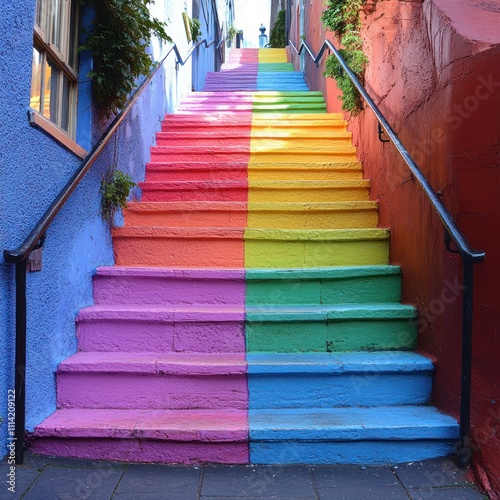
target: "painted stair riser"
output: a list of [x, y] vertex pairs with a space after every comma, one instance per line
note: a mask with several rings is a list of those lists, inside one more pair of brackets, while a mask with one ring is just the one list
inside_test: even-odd
[[401, 302], [401, 278], [399, 274], [366, 276], [359, 277], [355, 276], [336, 279], [320, 275], [315, 279], [311, 277], [296, 278], [292, 277], [288, 278], [285, 273], [276, 276], [272, 279], [267, 279], [256, 272], [250, 277], [246, 276], [246, 290], [245, 297], [247, 305], [274, 304], [324, 304]]
[[190, 464], [209, 463], [232, 464], [249, 464], [249, 444], [236, 442], [221, 443], [162, 441], [164, 440], [124, 439], [100, 438], [96, 439], [48, 438], [38, 438], [29, 448], [35, 453], [44, 455], [95, 460], [105, 460], [138, 463], [175, 463]]
[[148, 210], [141, 209], [140, 211], [131, 210], [129, 204], [129, 210], [124, 211], [125, 226], [154, 226], [177, 227], [210, 227], [233, 228], [244, 227], [247, 223], [247, 215], [245, 207], [223, 210], [224, 209], [215, 210], [201, 209], [195, 210], [186, 208], [185, 210], [156, 207], [152, 207]]
[[248, 406], [248, 395], [245, 375], [207, 376], [152, 375], [132, 373], [91, 373], [83, 371], [82, 373], [67, 373], [59, 371], [57, 377], [58, 407], [63, 408], [139, 409], [149, 410], [160, 409], [180, 410], [197, 409], [207, 409], [220, 410], [224, 409], [243, 410]]
[[336, 164], [311, 165], [308, 169], [308, 165], [290, 164], [254, 163], [249, 167], [239, 163], [230, 164], [184, 163], [153, 163], [149, 164], [145, 180], [149, 182], [176, 181], [217, 181], [221, 179], [245, 181], [249, 179], [256, 179], [272, 181], [293, 181], [299, 178], [307, 178], [313, 181], [319, 181], [362, 180], [362, 170], [355, 162], [340, 162]]
[[297, 268], [333, 266], [366, 265], [386, 265], [388, 261], [389, 246], [387, 241], [382, 240], [364, 241], [293, 241], [257, 239], [245, 236], [245, 268], [280, 268], [284, 267]]
[[451, 455], [456, 447], [456, 440], [425, 440], [403, 441], [390, 440], [385, 441], [317, 442], [295, 442], [291, 440], [286, 440], [282, 442], [262, 443], [251, 438], [250, 447], [250, 463], [255, 464], [335, 464], [384, 465], [398, 463], [413, 462]]
[[283, 183], [276, 187], [271, 183], [261, 183], [260, 180], [251, 180], [249, 185], [244, 182], [223, 183], [213, 182], [201, 182], [197, 184], [192, 182], [180, 183], [156, 182], [147, 182], [139, 183], [143, 193], [142, 200], [144, 202], [220, 201], [225, 202], [244, 202], [248, 201], [268, 203], [275, 202], [284, 202], [321, 203], [351, 201], [368, 201], [369, 193], [368, 184], [361, 182], [354, 182], [349, 185], [338, 186], [334, 184], [302, 184], [296, 181], [295, 186], [286, 187]]
[[262, 268], [337, 266], [362, 265], [386, 265], [388, 261], [388, 241], [375, 239], [371, 241], [304, 241], [291, 239], [278, 241], [253, 238], [236, 234], [230, 237], [206, 237], [194, 234], [190, 235], [142, 235], [138, 232], [114, 231], [115, 264], [122, 266], [184, 267], [189, 268], [206, 267], [239, 268], [243, 267]]
[[378, 212], [376, 207], [370, 210], [366, 209], [338, 210], [305, 210], [280, 208], [265, 210], [255, 210], [251, 208], [247, 211], [245, 206], [225, 209], [215, 206], [211, 209], [171, 208], [162, 204], [152, 204], [145, 210], [144, 201], [136, 211], [129, 203], [129, 209], [124, 211], [125, 225], [130, 226], [202, 227], [215, 227], [228, 228], [232, 227], [301, 229], [305, 227], [309, 229], [329, 229], [368, 228], [376, 226], [378, 219]]
[[361, 372], [342, 375], [332, 374], [270, 374], [266, 375], [248, 374], [249, 406], [250, 410], [263, 409], [305, 409], [343, 407], [362, 406], [415, 405], [428, 403], [432, 386], [432, 377], [430, 373], [365, 373]]
[[115, 320], [107, 319], [78, 322], [77, 333], [80, 350], [86, 352], [122, 352], [139, 353], [143, 352], [166, 353], [245, 353], [245, 332], [243, 313], [240, 320], [236, 319], [217, 320], [201, 319], [197, 321], [174, 320], [161, 322], [148, 319], [133, 319]]
[[246, 287], [245, 282], [245, 274], [243, 270], [229, 271], [216, 271], [212, 273], [201, 271], [197, 271], [191, 274], [185, 271], [162, 272], [155, 273], [148, 270], [138, 270], [136, 274], [131, 273], [125, 274], [125, 269], [123, 274], [97, 274], [93, 279], [93, 294], [95, 304], [128, 305], [235, 305], [242, 306], [245, 302]]
[[412, 350], [416, 348], [416, 321], [396, 319], [369, 321], [364, 320], [332, 321], [321, 320], [315, 321], [255, 321], [248, 319], [246, 329], [247, 352], [279, 352], [283, 353], [318, 352], [380, 351], [391, 350]]
[[244, 243], [242, 234], [231, 237], [207, 238], [200, 239], [195, 236], [191, 237], [175, 236], [142, 236], [138, 235], [122, 236], [115, 233], [113, 237], [113, 241], [116, 264], [126, 266], [177, 267], [192, 268], [207, 267], [231, 268], [231, 269], [244, 267]]
[[[283, 136], [270, 138], [252, 136], [252, 146], [261, 148], [293, 150], [298, 140], [306, 147], [311, 148], [321, 147], [326, 148], [334, 143], [340, 147], [342, 146], [347, 150], [351, 150], [351, 142], [350, 138], [340, 136], [329, 138], [308, 137], [306, 136], [301, 137], [289, 134]], [[190, 147], [196, 149], [200, 147], [220, 148], [231, 147], [240, 147], [244, 148], [250, 137], [197, 137], [195, 133], [191, 136], [185, 135], [181, 137], [159, 137], [157, 140], [157, 147], [179, 146]]]

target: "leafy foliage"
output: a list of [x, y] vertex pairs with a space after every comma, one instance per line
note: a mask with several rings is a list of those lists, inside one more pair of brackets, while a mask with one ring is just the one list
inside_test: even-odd
[[101, 211], [103, 220], [112, 225], [114, 215], [119, 208], [126, 208], [127, 204], [127, 198], [132, 188], [136, 186], [136, 185], [131, 179], [129, 175], [113, 168], [107, 175], [102, 178], [100, 187], [101, 199]]
[[92, 78], [94, 97], [99, 110], [104, 116], [109, 117], [124, 106], [130, 93], [136, 86], [136, 79], [141, 75], [146, 75], [150, 72], [152, 64], [151, 56], [145, 52], [154, 34], [163, 40], [171, 42], [164, 23], [155, 18], [151, 18], [148, 6], [152, 0], [84, 0], [84, 3], [92, 5], [96, 11], [92, 29], [85, 43], [79, 50], [91, 50], [93, 58], [93, 67], [88, 76]]
[[[362, 50], [363, 44], [360, 34], [361, 23], [359, 11], [365, 0], [326, 0], [326, 9], [323, 13], [321, 18], [325, 26], [334, 32], [339, 37], [344, 48], [339, 51], [346, 62], [362, 83], [364, 71], [368, 63], [368, 59]], [[325, 69], [325, 76], [335, 78], [337, 85], [342, 93], [341, 99], [343, 103], [342, 108], [354, 115], [358, 114], [362, 109], [362, 101], [359, 93], [343, 70], [333, 54], [326, 60]]]
[[194, 43], [196, 41], [198, 37], [202, 34], [201, 31], [201, 24], [199, 20], [200, 19], [195, 18], [191, 19], [190, 17], [189, 20], [189, 25], [191, 33], [191, 37]]
[[281, 10], [278, 14], [275, 24], [270, 34], [270, 48], [282, 48], [286, 47], [287, 43], [286, 36], [286, 27], [285, 23], [286, 15], [286, 10]]
[[234, 26], [231, 25], [228, 30], [228, 31], [227, 35], [229, 40], [232, 41], [236, 35], [237, 33], [237, 31]]

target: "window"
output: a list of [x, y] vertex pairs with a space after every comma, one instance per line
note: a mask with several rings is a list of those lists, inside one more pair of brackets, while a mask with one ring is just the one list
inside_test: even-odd
[[77, 52], [78, 30], [78, 0], [36, 0], [36, 19], [34, 33], [34, 39], [30, 107], [55, 124], [73, 139], [75, 135], [75, 124], [77, 93]]

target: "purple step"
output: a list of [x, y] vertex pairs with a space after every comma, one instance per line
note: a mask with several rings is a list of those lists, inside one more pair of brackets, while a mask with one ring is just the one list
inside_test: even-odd
[[233, 305], [245, 305], [245, 270], [193, 269], [130, 268], [129, 267], [99, 267], [94, 278], [94, 300], [96, 304], [133, 305], [192, 305], [196, 304]]
[[246, 363], [244, 354], [204, 355], [163, 354], [145, 353], [140, 354], [122, 353], [88, 353], [80, 352], [63, 361], [59, 366], [57, 374], [58, 407], [63, 408], [161, 410], [245, 410], [248, 404], [248, 395], [246, 379]]
[[248, 440], [248, 413], [244, 410], [144, 410], [60, 409], [35, 428], [34, 435], [36, 439], [31, 446], [33, 452], [43, 454], [92, 459], [166, 463], [170, 462], [193, 463], [204, 462], [231, 463], [249, 463]]
[[219, 306], [209, 304], [204, 306], [156, 306], [124, 305], [119, 306], [105, 305], [91, 306], [81, 310], [77, 318], [77, 333], [80, 351], [85, 351], [142, 353], [140, 352], [173, 353], [191, 352], [196, 353], [245, 353], [244, 318], [244, 305], [234, 306], [227, 305]]

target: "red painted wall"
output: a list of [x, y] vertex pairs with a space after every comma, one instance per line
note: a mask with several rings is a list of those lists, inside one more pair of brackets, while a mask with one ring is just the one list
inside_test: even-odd
[[[475, 267], [472, 432], [474, 443], [474, 465], [486, 489], [490, 481], [492, 490], [500, 493], [500, 293], [497, 286], [500, 275], [500, 166], [499, 162], [500, 108], [500, 8], [497, 0], [433, 0], [417, 1], [379, 0], [374, 12], [361, 15], [364, 21], [362, 35], [370, 63], [365, 75], [366, 87], [442, 199], [473, 246], [487, 251], [486, 262]], [[433, 401], [441, 409], [458, 417], [460, 372], [461, 294], [456, 284], [461, 280], [460, 259], [448, 253], [444, 248], [442, 226], [390, 143], [379, 143], [376, 132], [376, 121], [371, 111], [365, 111], [349, 122], [366, 177], [372, 180], [372, 197], [380, 201], [380, 226], [391, 228], [391, 262], [402, 265], [404, 302], [415, 304], [419, 310], [419, 348], [437, 358]], [[324, 3], [320, 0], [305, 0], [306, 41], [317, 53], [325, 37], [320, 18]], [[322, 78], [323, 68], [318, 69], [309, 61], [305, 67], [306, 77], [312, 89], [324, 91], [329, 111], [339, 111], [341, 106], [334, 80]], [[300, 41], [299, 23], [292, 22], [291, 40]], [[298, 69], [298, 57], [291, 55]]]

